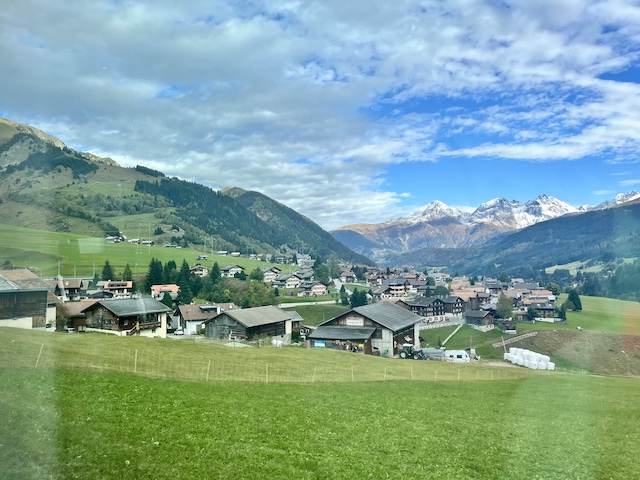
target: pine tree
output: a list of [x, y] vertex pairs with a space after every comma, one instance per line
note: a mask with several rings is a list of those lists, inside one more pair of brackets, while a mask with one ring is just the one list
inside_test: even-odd
[[151, 285], [159, 285], [163, 284], [163, 269], [161, 261], [155, 258], [152, 258], [146, 278], [145, 283], [145, 292], [151, 292]]
[[576, 290], [572, 289], [569, 293], [568, 295], [568, 299], [567, 300], [574, 304], [574, 311], [581, 311], [582, 309], [581, 301], [579, 296]]
[[115, 278], [115, 273], [109, 261], [110, 260], [106, 260], [102, 270], [101, 279], [105, 281], [112, 280]]

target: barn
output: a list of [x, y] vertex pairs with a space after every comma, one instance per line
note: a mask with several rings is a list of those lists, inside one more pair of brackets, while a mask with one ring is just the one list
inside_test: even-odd
[[398, 305], [388, 302], [380, 302], [354, 308], [319, 325], [309, 336], [313, 347], [335, 348], [361, 352], [369, 354], [395, 355], [404, 343], [410, 343], [415, 345], [418, 338], [415, 326], [423, 321], [422, 317]]
[[288, 312], [274, 306], [259, 307], [225, 311], [221, 313], [212, 319], [205, 322], [205, 336], [209, 338], [222, 339], [245, 339], [249, 340], [257, 336], [280, 337], [286, 343], [290, 343], [292, 331], [299, 329], [299, 316], [295, 311]]

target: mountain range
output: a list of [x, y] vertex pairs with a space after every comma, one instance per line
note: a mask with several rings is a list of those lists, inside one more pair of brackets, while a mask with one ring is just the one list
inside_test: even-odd
[[545, 194], [525, 203], [498, 198], [482, 204], [471, 213], [435, 201], [402, 218], [379, 224], [350, 225], [328, 233], [308, 218], [262, 194], [236, 187], [215, 191], [201, 184], [168, 177], [161, 172], [139, 165], [133, 168], [122, 167], [113, 160], [74, 150], [56, 138], [27, 125], [0, 118], [0, 224], [88, 235], [96, 237], [122, 232], [129, 237], [145, 236], [158, 243], [176, 243], [202, 249], [251, 251], [258, 253], [309, 253], [315, 258], [325, 259], [333, 255], [349, 263], [372, 265], [374, 260], [381, 266], [410, 266], [416, 268], [442, 266], [463, 273], [491, 274], [497, 270], [535, 271], [550, 266], [579, 261], [620, 261], [624, 258], [640, 258], [640, 194], [634, 190], [594, 207], [576, 208]]
[[640, 192], [632, 191], [617, 196], [594, 207], [586, 206], [576, 208], [552, 196], [540, 195], [536, 199], [525, 202], [496, 198], [482, 204], [472, 212], [466, 212], [438, 201], [432, 202], [420, 208], [408, 216], [378, 224], [358, 224], [345, 226], [331, 232], [338, 239], [350, 248], [379, 262], [383, 262], [391, 255], [427, 248], [443, 249], [476, 247], [486, 244], [497, 242], [508, 234], [518, 231], [539, 223], [560, 217], [609, 208], [639, 198]]

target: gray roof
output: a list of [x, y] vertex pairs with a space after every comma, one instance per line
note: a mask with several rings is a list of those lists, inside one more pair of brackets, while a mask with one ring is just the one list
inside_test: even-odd
[[360, 327], [338, 326], [320, 326], [309, 335], [309, 339], [340, 340], [367, 340], [372, 336], [376, 329], [375, 327]]
[[420, 296], [415, 298], [413, 302], [407, 302], [408, 305], [413, 306], [427, 306], [432, 304], [435, 302], [445, 303], [443, 299], [438, 297], [428, 297]]
[[9, 269], [5, 270], [0, 270], [0, 290], [17, 290], [24, 291], [31, 290], [31, 291], [54, 290], [51, 286], [28, 269]]
[[172, 310], [162, 303], [154, 299], [148, 298], [127, 298], [125, 299], [102, 300], [82, 310], [83, 313], [92, 308], [97, 304], [99, 304], [119, 317], [156, 313], [168, 312]]
[[490, 311], [482, 310], [467, 310], [465, 313], [465, 317], [476, 318], [483, 318], [487, 316], [487, 315], [491, 313]]
[[378, 302], [354, 308], [345, 314], [339, 315], [342, 316], [346, 315], [350, 312], [355, 312], [392, 331], [397, 331], [413, 325], [422, 321], [424, 318], [402, 307], [389, 302]]
[[225, 311], [222, 315], [224, 314], [249, 328], [258, 326], [271, 324], [281, 322], [288, 320], [298, 320], [299, 316], [293, 312], [286, 311], [274, 306], [264, 306], [262, 307], [258, 307]]

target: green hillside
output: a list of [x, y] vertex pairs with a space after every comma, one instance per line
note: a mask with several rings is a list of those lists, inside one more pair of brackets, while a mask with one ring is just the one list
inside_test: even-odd
[[[368, 259], [351, 251], [307, 218], [281, 204], [254, 192], [246, 192], [241, 196], [222, 194], [199, 184], [166, 177], [163, 173], [143, 166], [123, 169], [112, 160], [73, 150], [58, 140], [34, 128], [0, 119], [0, 224], [56, 232], [74, 233], [99, 238], [121, 232], [130, 238], [142, 238], [164, 244], [178, 244], [208, 252], [221, 250], [286, 255], [303, 252], [318, 258], [326, 258], [332, 254], [350, 262], [371, 263]], [[247, 197], [255, 200], [247, 203]]]
[[255, 479], [451, 478], [496, 479], [636, 478], [635, 450], [640, 438], [640, 424], [630, 420], [640, 415], [637, 380], [522, 371], [517, 369], [394, 360], [347, 353], [290, 348], [237, 349], [185, 341], [42, 333], [0, 328], [0, 406], [4, 416], [0, 428], [0, 460], [4, 478], [99, 479], [173, 479], [232, 478]]

